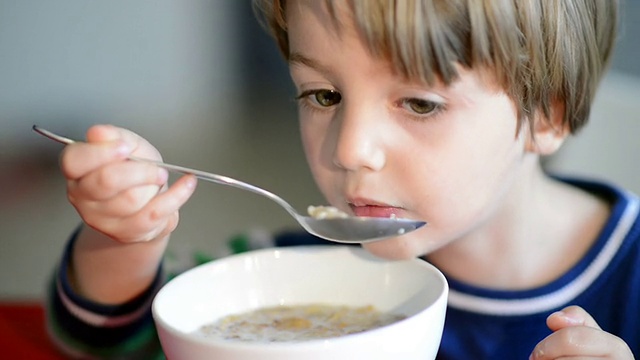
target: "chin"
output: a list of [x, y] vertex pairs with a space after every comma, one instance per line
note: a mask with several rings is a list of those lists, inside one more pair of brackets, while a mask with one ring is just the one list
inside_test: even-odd
[[378, 257], [389, 260], [405, 260], [414, 258], [425, 255], [426, 251], [422, 251], [417, 245], [421, 242], [417, 239], [411, 239], [411, 236], [401, 237], [385, 240], [372, 242], [361, 244], [365, 249], [372, 254]]

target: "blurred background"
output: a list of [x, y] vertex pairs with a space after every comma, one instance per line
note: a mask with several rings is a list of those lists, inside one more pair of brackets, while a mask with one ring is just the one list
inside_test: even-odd
[[[38, 0], [0, 1], [0, 300], [39, 300], [70, 233], [80, 221], [66, 199], [64, 181], [56, 165], [61, 146], [32, 133], [33, 124], [82, 140], [86, 129], [94, 123], [110, 123], [128, 127], [149, 139], [163, 153], [165, 161], [233, 176], [279, 193], [303, 211], [307, 205], [323, 203], [309, 174], [302, 153], [287, 69], [275, 46], [253, 18], [249, 0], [131, 1]], [[623, 3], [623, 21], [613, 65], [599, 93], [590, 125], [546, 163], [551, 170], [563, 173], [604, 177], [640, 193], [640, 140], [640, 61], [640, 1], [628, 0]], [[171, 242], [171, 251], [180, 259], [197, 250], [213, 257], [225, 255], [227, 242], [238, 235], [298, 229], [285, 212], [269, 201], [249, 193], [200, 182], [197, 192], [181, 213], [181, 223]]]

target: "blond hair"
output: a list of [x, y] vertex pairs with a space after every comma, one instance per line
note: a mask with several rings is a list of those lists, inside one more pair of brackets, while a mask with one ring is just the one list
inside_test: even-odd
[[[539, 110], [548, 118], [554, 102], [561, 101], [564, 111], [561, 127], [574, 133], [587, 122], [596, 90], [609, 62], [616, 36], [618, 0], [362, 0], [350, 0], [349, 4], [356, 26], [362, 34], [372, 54], [390, 61], [396, 71], [409, 78], [418, 79], [432, 85], [436, 79], [448, 85], [457, 79], [456, 63], [468, 68], [487, 68], [494, 74], [500, 86], [515, 101], [520, 120], [531, 120]], [[287, 24], [285, 13], [286, 0], [253, 0], [256, 12], [275, 38], [285, 58], [289, 55]], [[330, 13], [335, 14], [335, 1], [326, 0]]]
[[[539, 110], [549, 119], [553, 102], [561, 101], [564, 111], [561, 127], [574, 133], [587, 122], [595, 92], [611, 56], [617, 29], [617, 0], [347, 0], [357, 28], [362, 34], [372, 55], [389, 60], [396, 71], [404, 76], [431, 84], [437, 79], [448, 85], [457, 79], [456, 63], [467, 68], [488, 68], [501, 87], [516, 103], [520, 122], [531, 120]], [[285, 13], [286, 0], [254, 0], [254, 9], [276, 40], [285, 58], [289, 56], [287, 24]], [[330, 0], [326, 0], [330, 14], [335, 15], [335, 4]]]

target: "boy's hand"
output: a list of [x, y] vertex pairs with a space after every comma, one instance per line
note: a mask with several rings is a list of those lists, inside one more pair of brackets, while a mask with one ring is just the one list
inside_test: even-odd
[[569, 306], [558, 312], [551, 314], [547, 319], [547, 326], [554, 332], [546, 338], [537, 344], [530, 357], [531, 360], [554, 359], [629, 359], [633, 360], [634, 357], [626, 343], [620, 338], [602, 330], [592, 317], [583, 309], [577, 306]]
[[156, 166], [127, 160], [128, 155], [155, 160], [162, 160], [157, 150], [141, 137], [127, 130], [107, 125], [97, 125], [87, 130], [87, 143], [75, 143], [66, 147], [61, 158], [61, 167], [64, 175], [67, 179], [67, 191], [69, 200], [76, 209], [86, 224], [115, 240], [124, 243], [147, 241], [166, 236], [174, 230], [178, 222], [178, 210], [188, 199], [195, 189], [196, 179], [192, 176], [185, 176], [167, 189], [168, 172]]

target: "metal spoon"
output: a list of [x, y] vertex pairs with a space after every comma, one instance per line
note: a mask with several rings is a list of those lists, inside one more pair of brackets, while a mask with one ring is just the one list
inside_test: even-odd
[[[200, 179], [249, 191], [267, 197], [281, 206], [309, 233], [321, 238], [331, 241], [343, 243], [361, 243], [399, 236], [415, 230], [426, 224], [425, 222], [410, 219], [392, 218], [362, 217], [332, 218], [319, 219], [299, 214], [290, 204], [278, 196], [268, 191], [250, 184], [228, 177], [170, 164], [136, 157], [128, 157], [129, 160], [153, 164], [174, 172], [193, 175]], [[66, 145], [74, 143], [75, 141], [34, 125], [32, 130], [46, 137]]]

